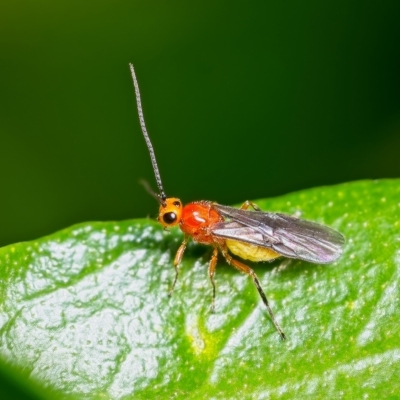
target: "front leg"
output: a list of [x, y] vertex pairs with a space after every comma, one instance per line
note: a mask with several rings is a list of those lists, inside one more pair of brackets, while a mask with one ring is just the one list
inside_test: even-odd
[[176, 284], [179, 274], [179, 264], [180, 264], [183, 257], [184, 252], [186, 248], [189, 238], [186, 234], [185, 237], [182, 243], [178, 249], [174, 260], [175, 273], [175, 277], [172, 285], [170, 291], [169, 289], [168, 295], [171, 296]]

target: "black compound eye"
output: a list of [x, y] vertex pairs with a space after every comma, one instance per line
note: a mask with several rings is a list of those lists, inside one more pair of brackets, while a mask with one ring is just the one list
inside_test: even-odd
[[166, 224], [170, 224], [176, 221], [177, 217], [177, 215], [173, 212], [168, 212], [163, 215], [163, 220]]

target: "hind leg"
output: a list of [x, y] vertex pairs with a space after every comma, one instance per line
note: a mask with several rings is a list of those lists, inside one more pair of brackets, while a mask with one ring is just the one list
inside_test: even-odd
[[253, 270], [249, 267], [241, 262], [232, 258], [228, 252], [226, 248], [221, 247], [221, 251], [223, 255], [226, 259], [229, 264], [233, 266], [240, 271], [248, 275], [252, 278], [254, 284], [258, 291], [261, 298], [263, 302], [266, 307], [272, 321], [282, 340], [287, 339], [282, 329], [278, 323], [270, 306], [266, 296], [262, 288], [259, 280], [257, 276]]
[[261, 211], [261, 209], [254, 203], [248, 200], [246, 200], [242, 205], [240, 208], [241, 209], [246, 210], [250, 207], [251, 207], [255, 210], [257, 211]]
[[184, 240], [177, 251], [174, 261], [175, 273], [175, 277], [172, 285], [168, 293], [169, 296], [171, 296], [176, 285], [179, 274], [179, 264], [180, 264], [189, 239], [188, 236], [185, 236]]

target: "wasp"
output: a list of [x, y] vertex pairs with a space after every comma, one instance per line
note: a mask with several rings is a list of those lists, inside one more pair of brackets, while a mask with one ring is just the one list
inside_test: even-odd
[[282, 256], [319, 264], [325, 264], [333, 262], [341, 256], [345, 240], [342, 234], [331, 228], [320, 224], [279, 213], [262, 212], [253, 202], [247, 201], [239, 209], [209, 201], [196, 201], [183, 205], [180, 199], [173, 197], [167, 197], [163, 188], [154, 150], [148, 134], [143, 114], [138, 83], [133, 65], [129, 64], [133, 81], [140, 124], [141, 128], [150, 156], [159, 193], [154, 193], [146, 182], [142, 182], [147, 190], [160, 204], [159, 209], [158, 220], [165, 229], [178, 226], [184, 234], [184, 240], [178, 249], [174, 259], [175, 277], [169, 293], [172, 294], [179, 275], [179, 266], [190, 238], [198, 243], [213, 246], [213, 251], [208, 267], [208, 274], [212, 287], [212, 299], [211, 310], [215, 311], [215, 297], [216, 293], [215, 276], [217, 261], [220, 252], [228, 263], [251, 278], [258, 292], [281, 339], [285, 340], [286, 336], [276, 319], [256, 274], [248, 265], [232, 257], [232, 255], [254, 262], [269, 261], [274, 260]]

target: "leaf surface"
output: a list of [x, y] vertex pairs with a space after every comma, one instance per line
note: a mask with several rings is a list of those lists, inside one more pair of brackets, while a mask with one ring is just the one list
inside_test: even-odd
[[271, 263], [250, 264], [258, 275], [277, 318], [289, 339], [281, 342], [251, 281], [229, 266], [220, 258], [217, 268], [216, 314], [210, 313], [211, 289], [207, 274], [211, 249], [191, 242], [185, 254], [176, 290], [170, 298], [167, 293], [174, 276], [173, 258], [183, 236], [177, 229], [167, 233], [154, 221], [147, 219], [116, 222], [96, 222], [80, 224], [31, 242], [14, 244], [0, 249], [0, 359], [23, 373], [20, 380], [46, 386], [54, 398], [110, 399], [187, 398], [225, 399], [230, 398], [280, 399], [317, 398], [360, 398], [378, 393], [383, 399], [400, 393], [399, 285], [400, 271], [400, 180], [363, 181], [329, 187], [317, 188], [257, 202], [263, 210], [289, 213], [331, 226], [346, 236], [344, 255], [334, 264], [318, 265], [283, 258]]

